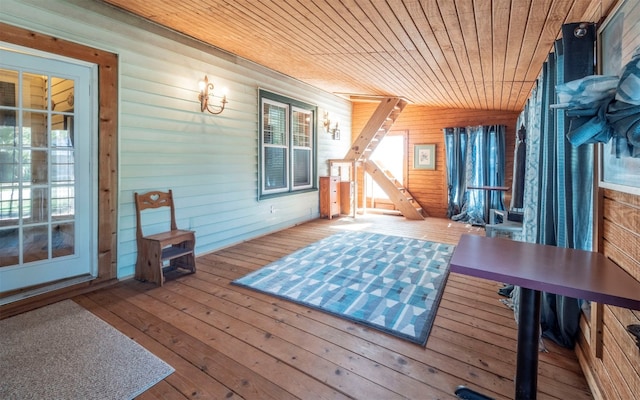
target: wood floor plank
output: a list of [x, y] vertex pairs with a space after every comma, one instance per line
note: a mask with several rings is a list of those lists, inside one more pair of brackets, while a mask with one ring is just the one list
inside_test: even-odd
[[[274, 310], [269, 304], [254, 302], [245, 308], [232, 302], [229, 295], [221, 298], [185, 285], [173, 285], [169, 290], [199, 302], [215, 311], [231, 317], [243, 311], [243, 321], [259, 329], [267, 331], [269, 342], [269, 352], [274, 351], [273, 340], [285, 341], [288, 353], [297, 347], [296, 352], [311, 353], [307, 358], [320, 357], [356, 375], [361, 371], [370, 371], [366, 378], [369, 382], [352, 379], [355, 393], [364, 397], [372, 386], [379, 385], [405, 397], [416, 398], [426, 393], [435, 394], [439, 392], [433, 388], [423, 385], [419, 382], [388, 367], [376, 360], [372, 360], [361, 354], [347, 349], [352, 347], [348, 335], [343, 335], [343, 340], [336, 344], [333, 337], [326, 335], [327, 326], [316, 323], [314, 329], [308, 329], [312, 322], [306, 319], [300, 324], [296, 324], [297, 317], [278, 309], [275, 316], [269, 312]], [[307, 363], [299, 354], [291, 358], [291, 364], [300, 369], [307, 368], [312, 365], [312, 370], [304, 371], [322, 381], [330, 381], [331, 377], [319, 376], [318, 360], [309, 359]], [[370, 393], [375, 398], [382, 395], [386, 398], [392, 398], [386, 393]], [[245, 332], [247, 327], [239, 327]], [[278, 358], [284, 358], [281, 354]]]
[[[308, 393], [313, 393], [320, 399], [340, 399], [349, 397], [340, 392], [339, 388], [324, 384], [290, 366], [287, 360], [280, 360], [269, 355], [252, 346], [247, 346], [242, 335], [238, 338], [226, 332], [227, 326], [216, 326], [202, 321], [186, 313], [187, 309], [182, 310], [174, 307], [147, 294], [148, 292], [135, 294], [132, 289], [129, 294], [128, 301], [146, 311], [155, 313], [158, 317], [174, 326], [179, 326], [181, 330], [205, 343], [226, 356], [281, 387], [298, 398], [303, 398]], [[113, 292], [125, 295], [128, 288], [124, 287], [114, 288]]]
[[[163, 287], [128, 280], [114, 287], [76, 297], [76, 301], [172, 365], [177, 371], [139, 398], [194, 398], [295, 399], [455, 399], [453, 393], [458, 384], [464, 384], [498, 399], [513, 399], [517, 325], [512, 310], [499, 301], [500, 283], [453, 273], [449, 276], [427, 344], [423, 347], [350, 321], [310, 308], [236, 285], [232, 281], [309, 244], [340, 231], [357, 230], [456, 244], [462, 234], [484, 235], [482, 228], [430, 217], [422, 221], [410, 221], [400, 217], [369, 214], [355, 218], [316, 220], [197, 257], [197, 273], [167, 280]], [[540, 353], [538, 399], [590, 399], [591, 395], [574, 352], [549, 342], [549, 353]]]
[[[353, 335], [357, 335], [363, 338], [373, 338], [379, 346], [387, 347], [393, 344], [402, 346], [401, 354], [405, 354], [406, 359], [414, 358], [420, 352], [416, 352], [415, 344], [410, 348], [406, 346], [408, 343], [386, 335], [381, 335], [378, 331], [367, 328], [327, 314], [307, 309], [306, 315], [310, 318], [316, 318], [328, 324], [335, 324], [336, 327], [343, 329], [348, 329]], [[458, 382], [469, 384], [476, 380], [491, 384], [494, 387], [500, 387], [500, 377], [496, 378], [495, 374], [485, 374], [481, 371], [474, 370], [474, 366], [462, 366], [471, 368], [467, 378]], [[248, 294], [249, 296], [262, 298], [266, 301], [270, 301], [272, 305], [276, 305], [281, 309], [299, 310], [303, 311], [307, 308], [288, 302], [279, 300], [275, 302], [273, 297], [268, 295], [257, 293], [248, 289], [238, 288], [241, 291]], [[444, 374], [448, 374], [447, 371], [440, 371], [432, 366], [426, 364], [418, 375], [422, 375], [426, 376], [433, 375], [439, 377]], [[422, 362], [433, 358], [437, 359], [441, 358], [439, 354], [433, 354], [426, 350], [427, 354], [422, 355]], [[501, 388], [507, 397], [511, 390], [509, 384]], [[454, 360], [450, 360], [454, 365], [447, 365], [446, 368], [454, 370], [459, 366]], [[444, 382], [444, 386], [449, 386], [454, 385], [453, 381], [449, 380]], [[404, 373], [409, 373], [406, 369]], [[425, 350], [420, 351], [424, 354]], [[498, 395], [499, 392], [493, 394]]]
[[153, 338], [91, 299], [87, 296], [79, 296], [73, 300], [93, 313], [174, 367], [176, 372], [167, 377], [166, 381], [190, 399], [208, 399], [217, 398], [240, 399], [241, 397], [208, 375], [186, 359], [180, 356], [179, 351], [175, 351], [175, 345], [180, 339], [174, 338], [171, 342], [172, 348], [167, 348]]
[[[379, 385], [374, 381], [369, 381], [348, 369], [319, 356], [314, 353], [312, 338], [307, 338], [304, 348], [297, 346], [295, 342], [289, 341], [294, 334], [289, 326], [276, 323], [271, 324], [272, 320], [257, 321], [261, 316], [247, 311], [243, 316], [243, 320], [236, 319], [218, 309], [213, 309], [203, 305], [193, 298], [198, 296], [192, 291], [186, 295], [181, 295], [169, 290], [159, 290], [148, 293], [153, 297], [170, 305], [207, 324], [224, 329], [225, 333], [232, 335], [248, 345], [276, 359], [285, 361], [293, 368], [298, 371], [337, 388], [348, 396], [360, 395], [369, 398], [385, 398], [389, 399], [402, 398], [398, 394]], [[290, 332], [284, 333], [278, 328], [284, 328]], [[327, 343], [324, 351], [331, 351]], [[373, 368], [370, 364], [364, 368]]]
[[[353, 335], [353, 330], [362, 326], [322, 313], [317, 314], [322, 319], [318, 320], [306, 314], [299, 313], [306, 308], [290, 303], [287, 308], [275, 306], [271, 297], [251, 291], [248, 295], [228, 290], [223, 287], [214, 288], [195, 279], [181, 281], [186, 285], [192, 285], [219, 297], [217, 303], [228, 301], [233, 304], [228, 305], [227, 313], [232, 313], [239, 307], [252, 310], [260, 313], [282, 326], [286, 325], [299, 329], [297, 341], [304, 342], [305, 347], [309, 347], [315, 336], [319, 336], [322, 340], [317, 351], [327, 353], [335, 362], [339, 363], [341, 358], [335, 355], [342, 352], [342, 360], [348, 364], [344, 367], [354, 370], [365, 370], [362, 365], [353, 365], [361, 356], [373, 361], [376, 368], [372, 369], [373, 377], [376, 382], [386, 382], [390, 385], [401, 385], [398, 391], [403, 393], [410, 389], [404, 388], [407, 383], [419, 387], [419, 383], [393, 375], [393, 371], [385, 370], [384, 366], [407, 375], [420, 378], [428, 368], [435, 372], [435, 367], [426, 365], [418, 364], [411, 358], [374, 345], [365, 340]], [[445, 390], [450, 387], [451, 380], [439, 380], [441, 376], [448, 375], [439, 370], [436, 379], [429, 379], [428, 383], [434, 387]], [[343, 352], [335, 347], [342, 347], [353, 350], [353, 354]], [[337, 326], [330, 325], [332, 320], [337, 321]], [[179, 290], [175, 286], [170, 290]], [[422, 388], [424, 394], [428, 388]], [[408, 398], [416, 398], [414, 394]]]
[[[95, 297], [97, 301], [132, 324], [182, 357], [213, 379], [245, 398], [284, 399], [291, 399], [296, 398], [263, 377], [238, 363], [234, 360], [217, 351], [206, 343], [197, 339], [175, 326], [167, 323], [156, 316], [143, 310], [110, 292], [108, 296], [106, 293], [91, 293], [89, 297]], [[227, 393], [224, 398], [231, 397]]]
[[137, 399], [142, 400], [153, 400], [157, 399], [170, 400], [181, 400], [188, 399], [184, 395], [175, 388], [168, 383], [168, 381], [164, 380], [158, 383], [137, 397]]
[[[510, 315], [504, 315], [498, 314], [489, 310], [471, 307], [467, 304], [458, 302], [451, 298], [453, 296], [443, 296], [439, 309], [443, 309], [450, 313], [454, 313], [460, 315], [474, 316], [491, 322], [502, 329], [509, 328], [513, 328], [514, 317], [512, 311]], [[446, 314], [440, 314], [444, 316]]]

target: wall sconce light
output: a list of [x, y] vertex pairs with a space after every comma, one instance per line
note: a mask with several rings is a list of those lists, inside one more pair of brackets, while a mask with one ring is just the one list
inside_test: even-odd
[[323, 121], [323, 126], [325, 130], [326, 134], [330, 132], [330, 128], [331, 122], [330, 120], [328, 111], [326, 111], [324, 112]]
[[199, 82], [200, 92], [198, 98], [201, 104], [201, 112], [204, 112], [205, 110], [214, 115], [222, 113], [225, 107], [228, 102], [226, 98], [226, 91], [223, 91], [223, 96], [220, 105], [212, 106], [209, 105], [210, 96], [213, 97], [212, 93], [214, 89], [214, 85], [208, 81], [208, 77], [205, 75], [204, 80]]
[[331, 132], [331, 133], [333, 137], [333, 140], [340, 140], [340, 130], [338, 127], [338, 122], [336, 122], [334, 128], [328, 130]]
[[324, 113], [323, 120], [323, 126], [325, 130], [325, 132], [331, 135], [335, 141], [340, 139], [340, 131], [338, 127], [338, 122], [335, 122], [334, 126], [332, 128], [332, 124], [330, 120], [329, 114], [326, 110]]

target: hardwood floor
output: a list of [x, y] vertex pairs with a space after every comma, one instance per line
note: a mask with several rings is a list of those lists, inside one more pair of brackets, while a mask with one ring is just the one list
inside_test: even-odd
[[[197, 273], [167, 281], [162, 288], [131, 280], [114, 287], [73, 298], [79, 303], [173, 366], [177, 371], [143, 394], [139, 398], [260, 399], [438, 399], [455, 398], [453, 391], [461, 383], [498, 399], [514, 398], [513, 378], [515, 371], [516, 326], [512, 311], [499, 301], [498, 283], [451, 273], [426, 348], [321, 312], [232, 285], [230, 281], [315, 241], [341, 230], [354, 229], [398, 235], [455, 244], [462, 233], [484, 234], [482, 229], [442, 219], [429, 218], [424, 221], [410, 221], [394, 216], [366, 215], [351, 219], [317, 220], [198, 257]], [[592, 399], [574, 352], [545, 341], [550, 352], [541, 354], [538, 383], [540, 399]]]

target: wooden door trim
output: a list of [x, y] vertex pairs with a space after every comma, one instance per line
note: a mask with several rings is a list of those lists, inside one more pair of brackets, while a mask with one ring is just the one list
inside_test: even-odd
[[[98, 94], [99, 98], [98, 123], [98, 196], [97, 255], [98, 275], [96, 279], [90, 282], [69, 287], [64, 290], [33, 297], [16, 303], [28, 302], [35, 304], [42, 304], [52, 297], [59, 299], [67, 293], [70, 295], [78, 291], [105, 285], [106, 281], [114, 280], [117, 276], [117, 213], [118, 133], [117, 129], [118, 103], [118, 58], [116, 54], [11, 25], [0, 23], [0, 41], [96, 64], [98, 68]], [[0, 308], [0, 317], [6, 317], [10, 308], [19, 307], [23, 309], [23, 305], [11, 303]]]

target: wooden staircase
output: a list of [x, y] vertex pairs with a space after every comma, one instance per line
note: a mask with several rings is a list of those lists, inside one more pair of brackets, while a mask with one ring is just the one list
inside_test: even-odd
[[397, 180], [388, 174], [369, 158], [372, 153], [390, 129], [407, 104], [406, 100], [396, 97], [387, 97], [382, 100], [361, 132], [354, 142], [344, 158], [344, 162], [364, 163], [365, 169], [387, 195], [401, 213], [408, 219], [424, 219], [422, 211], [405, 187], [397, 184]]
[[424, 219], [421, 206], [416, 202], [406, 188], [395, 178], [387, 171], [374, 161], [370, 159], [364, 162], [365, 170], [389, 197], [389, 198], [405, 218], [413, 220], [420, 220]]
[[350, 149], [345, 156], [345, 160], [366, 161], [389, 130], [407, 104], [405, 100], [395, 97], [387, 97], [382, 100], [363, 129], [360, 134], [354, 141]]

